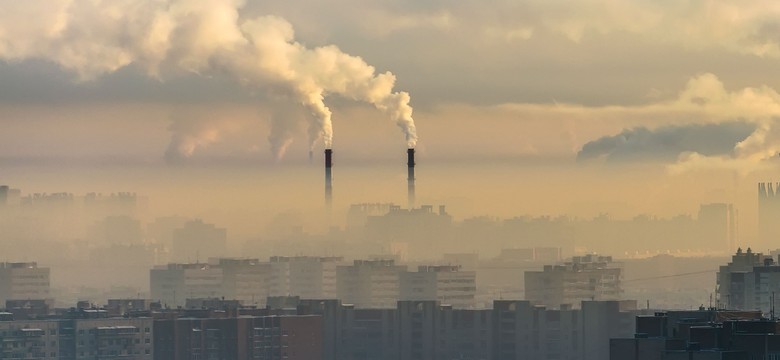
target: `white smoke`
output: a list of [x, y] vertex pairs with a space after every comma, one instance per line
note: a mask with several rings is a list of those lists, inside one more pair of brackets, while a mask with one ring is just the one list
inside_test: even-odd
[[228, 134], [236, 133], [241, 129], [241, 125], [233, 121], [222, 119], [192, 116], [177, 116], [168, 128], [171, 133], [171, 140], [165, 152], [164, 157], [167, 163], [172, 164], [178, 164], [183, 162], [194, 154], [199, 149], [203, 149], [220, 141]]
[[[331, 147], [333, 140], [331, 112], [325, 103], [326, 96], [333, 95], [370, 103], [390, 116], [402, 129], [410, 148], [415, 145], [417, 139], [408, 93], [393, 91], [395, 77], [391, 72], [378, 73], [360, 57], [348, 55], [335, 46], [308, 48], [295, 40], [292, 25], [277, 16], [265, 16], [249, 19], [239, 17], [244, 0], [0, 0], [0, 58], [10, 62], [36, 58], [48, 60], [76, 73], [80, 80], [90, 80], [132, 64], [139, 66], [150, 76], [162, 78], [180, 73], [194, 73], [206, 76], [228, 76], [250, 88], [282, 88], [306, 107], [314, 116], [308, 133], [311, 148], [321, 139], [325, 147]], [[185, 135], [177, 140], [178, 153], [186, 155], [190, 147]], [[280, 145], [288, 141], [283, 139], [273, 139]]]

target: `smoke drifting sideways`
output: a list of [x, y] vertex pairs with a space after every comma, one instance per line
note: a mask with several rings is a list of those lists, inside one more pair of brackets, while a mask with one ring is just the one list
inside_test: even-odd
[[705, 156], [732, 155], [737, 147], [759, 129], [756, 124], [745, 121], [728, 121], [723, 123], [707, 124], [687, 124], [661, 127], [653, 129], [642, 127], [625, 129], [618, 134], [611, 136], [605, 136], [587, 143], [583, 145], [576, 158], [579, 163], [604, 157], [609, 162], [648, 161], [676, 161], [681, 154], [693, 152]]
[[[326, 96], [334, 95], [371, 104], [394, 120], [404, 133], [409, 148], [416, 146], [417, 136], [408, 92], [393, 91], [396, 78], [391, 72], [379, 73], [361, 58], [344, 53], [337, 46], [306, 47], [295, 40], [293, 26], [282, 18], [270, 15], [247, 19], [241, 18], [240, 11], [246, 2], [239, 0], [132, 0], [110, 1], [72, 0], [28, 0], [24, 1], [2, 1], [3, 10], [0, 14], [0, 59], [10, 62], [38, 59], [50, 61], [77, 74], [80, 81], [88, 81], [132, 64], [144, 70], [147, 75], [162, 80], [169, 76], [192, 73], [209, 77], [229, 77], [251, 90], [267, 88], [290, 95], [312, 113], [308, 134], [311, 150], [320, 140], [327, 149], [333, 145], [332, 112], [325, 103]], [[167, 154], [168, 158], [186, 158], [194, 151], [192, 146], [180, 146], [182, 135], [174, 132]], [[277, 156], [285, 151], [279, 145], [289, 144], [290, 139], [270, 138]], [[272, 135], [289, 136], [286, 131], [271, 130]], [[196, 147], [199, 141], [189, 141]]]

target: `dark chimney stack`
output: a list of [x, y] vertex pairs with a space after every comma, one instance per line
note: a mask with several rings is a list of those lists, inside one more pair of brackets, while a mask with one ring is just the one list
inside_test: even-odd
[[408, 159], [407, 163], [408, 167], [408, 205], [409, 209], [413, 209], [415, 205], [415, 174], [414, 170], [415, 164], [415, 149], [411, 148], [407, 150]]
[[332, 199], [332, 149], [325, 149], [325, 191], [326, 205], [331, 207]]

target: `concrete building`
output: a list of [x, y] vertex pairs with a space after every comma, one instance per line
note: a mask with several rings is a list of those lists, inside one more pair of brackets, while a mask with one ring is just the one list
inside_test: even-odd
[[342, 257], [319, 257], [301, 256], [289, 257], [275, 256], [270, 258], [271, 274], [272, 274], [270, 296], [298, 296], [305, 299], [332, 299], [336, 297], [336, 269], [342, 262]]
[[441, 266], [418, 266], [418, 272], [401, 272], [400, 277], [400, 300], [435, 300], [458, 309], [466, 309], [475, 307], [476, 285], [476, 271], [461, 271], [460, 266], [443, 265]]
[[224, 228], [218, 228], [212, 224], [206, 224], [200, 219], [185, 223], [184, 227], [174, 230], [171, 260], [178, 262], [197, 262], [201, 259], [207, 259], [211, 257], [224, 257], [226, 253], [227, 230]]
[[612, 262], [612, 256], [589, 255], [572, 257], [572, 261], [557, 265], [545, 265], [543, 271], [526, 271], [524, 276], [526, 299], [538, 304], [552, 308], [556, 308], [565, 303], [577, 307], [583, 301], [592, 300], [599, 301], [620, 299], [622, 292], [621, 282], [622, 278], [622, 271], [620, 264]]
[[0, 342], [2, 345], [0, 348], [0, 359], [53, 359], [51, 360], [60, 359], [63, 354], [60, 347], [58, 331], [60, 327], [59, 321], [0, 321]]
[[153, 336], [152, 332], [153, 322], [152, 318], [136, 318], [132, 319], [116, 318], [94, 319], [72, 319], [63, 318], [52, 320], [20, 321], [0, 321], [0, 359], [59, 359], [68, 360], [107, 359], [118, 358], [132, 360], [151, 360], [153, 355]]
[[37, 262], [26, 262], [16, 263], [6, 262], [0, 264], [0, 304], [4, 304], [8, 300], [48, 299], [50, 295], [50, 269], [45, 267], [38, 267]]
[[393, 308], [400, 297], [400, 275], [407, 270], [406, 266], [398, 265], [392, 260], [355, 260], [352, 266], [337, 266], [337, 297], [345, 303], [352, 304], [358, 308]]
[[153, 268], [150, 272], [150, 280], [151, 298], [156, 301], [160, 301], [163, 306], [184, 306], [187, 298], [211, 298], [223, 296], [224, 292], [223, 281], [223, 269], [218, 266], [214, 266], [207, 264], [197, 263], [195, 264], [170, 264]]
[[396, 307], [384, 309], [362, 309], [334, 300], [308, 300], [299, 302], [298, 314], [315, 314], [323, 317], [324, 360], [369, 359], [373, 360], [452, 359], [477, 360], [481, 359], [508, 360], [532, 359], [537, 360], [600, 360], [608, 357], [610, 337], [628, 337], [634, 334], [636, 316], [642, 313], [634, 309], [636, 302], [599, 301], [582, 304], [581, 309], [567, 308], [552, 310], [521, 300], [495, 300], [492, 309], [474, 310], [453, 309], [436, 301], [399, 301]]
[[629, 336], [634, 333], [635, 320], [638, 313], [636, 300], [624, 300], [622, 301], [582, 301], [581, 306], [581, 327], [580, 332], [582, 337], [581, 344], [582, 360], [597, 360], [606, 359], [610, 357], [609, 339]]
[[653, 315], [637, 316], [635, 336], [610, 339], [610, 360], [687, 360], [691, 359], [710, 360], [775, 359], [780, 358], [780, 321], [762, 318], [760, 312], [743, 312], [701, 308], [697, 311], [679, 311], [659, 312]]
[[243, 259], [220, 258], [216, 259], [210, 259], [209, 263], [222, 269], [223, 283], [223, 292], [219, 295], [229, 299], [233, 299], [241, 302], [246, 305], [265, 305], [265, 299], [270, 296], [271, 264], [265, 262], [261, 262], [257, 259]]
[[322, 320], [321, 316], [273, 315], [256, 316], [250, 315], [240, 316], [206, 312], [199, 316], [195, 317], [188, 313], [181, 314], [170, 313], [171, 318], [163, 318], [155, 320], [154, 325], [155, 346], [154, 351], [155, 359], [183, 360], [188, 359], [214, 359], [315, 360], [322, 359]]
[[[780, 264], [776, 263], [772, 258], [761, 253], [753, 253], [749, 247], [744, 253], [740, 248], [728, 264], [721, 266], [717, 274], [717, 293], [718, 303], [725, 308], [739, 310], [759, 310], [768, 315], [772, 309], [772, 303], [773, 293], [780, 295]], [[775, 305], [779, 304], [776, 300]]]
[[[132, 318], [128, 319], [114, 318], [104, 319], [86, 319], [72, 320], [71, 324], [63, 323], [63, 332], [68, 324], [73, 326], [73, 340], [75, 344], [74, 359], [99, 359], [114, 358], [146, 360], [152, 359], [154, 346], [152, 330], [154, 321], [150, 318]], [[66, 333], [61, 336], [61, 342], [70, 342]]]

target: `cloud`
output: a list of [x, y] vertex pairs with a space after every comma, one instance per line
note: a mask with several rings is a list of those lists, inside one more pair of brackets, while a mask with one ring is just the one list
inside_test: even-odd
[[586, 143], [577, 154], [577, 161], [584, 161], [603, 157], [610, 161], [674, 161], [683, 153], [694, 152], [704, 156], [729, 155], [734, 153], [735, 146], [750, 136], [756, 129], [756, 125], [742, 121], [711, 124], [692, 124], [676, 126], [667, 126], [651, 130], [645, 127], [634, 128], [625, 130], [615, 136], [606, 136]]

